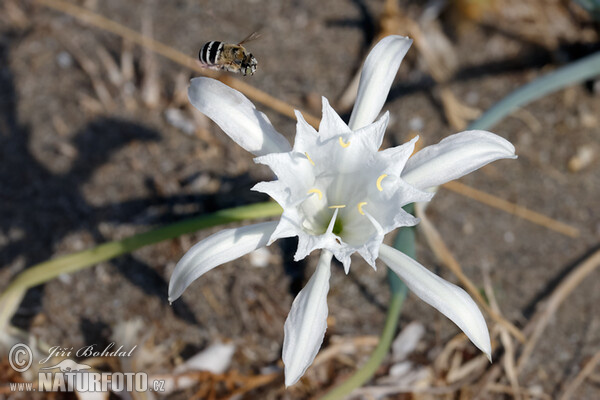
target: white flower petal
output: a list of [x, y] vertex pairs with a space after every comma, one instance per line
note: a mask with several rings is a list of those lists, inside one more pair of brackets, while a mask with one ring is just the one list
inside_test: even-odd
[[364, 146], [368, 147], [372, 152], [377, 152], [381, 146], [389, 120], [389, 112], [385, 112], [372, 126], [366, 126], [358, 130], [354, 133], [353, 137], [358, 138], [364, 141]]
[[291, 193], [291, 189], [280, 181], [276, 180], [277, 181], [264, 182], [260, 182], [256, 184], [250, 190], [264, 193], [268, 195], [273, 199], [280, 204], [288, 204]]
[[297, 250], [294, 256], [294, 261], [299, 261], [303, 259], [313, 251], [319, 249], [327, 249], [335, 254], [343, 246], [335, 239], [342, 241], [338, 236], [332, 233], [325, 233], [320, 235], [308, 234], [302, 231], [297, 232], [298, 238], [298, 243]]
[[351, 133], [351, 130], [337, 113], [331, 106], [326, 98], [322, 96], [322, 118], [319, 127], [319, 135], [322, 141], [332, 138], [336, 138], [341, 135]]
[[402, 60], [412, 44], [412, 40], [406, 37], [394, 35], [383, 38], [371, 51], [364, 64], [360, 80], [357, 97], [348, 125], [353, 130], [359, 129], [373, 122], [380, 112], [387, 98], [392, 84]]
[[475, 130], [458, 133], [441, 140], [438, 144], [426, 147], [417, 153], [409, 159], [402, 173], [402, 178], [411, 185], [423, 190], [457, 179], [495, 160], [507, 158], [517, 158], [514, 147], [511, 143], [499, 136], [486, 131]]
[[313, 361], [322, 343], [326, 331], [328, 310], [327, 303], [327, 294], [329, 290], [330, 267], [332, 256], [331, 252], [324, 250], [321, 254], [316, 270], [307, 284], [300, 292], [295, 299], [284, 326], [285, 333], [282, 358], [285, 365], [285, 383], [286, 387], [296, 383]]
[[312, 185], [314, 181], [314, 172], [310, 162], [306, 155], [294, 151], [286, 153], [274, 153], [255, 158], [254, 161], [259, 164], [268, 165], [275, 174], [279, 181], [283, 182], [291, 188], [291, 193], [298, 194], [299, 189], [303, 197], [307, 193], [300, 190], [304, 187]]
[[297, 225], [296, 221], [300, 219], [298, 216], [298, 211], [292, 208], [284, 211], [282, 214], [278, 225], [271, 237], [269, 241], [268, 245], [279, 239], [293, 237], [298, 236], [300, 231], [301, 231], [301, 227]]
[[265, 246], [277, 226], [278, 221], [273, 221], [237, 228], [224, 230], [212, 235], [193, 246], [176, 265], [170, 280], [168, 296], [170, 302], [176, 300], [193, 281], [210, 270], [224, 263], [234, 260], [259, 248]]
[[214, 79], [201, 77], [192, 79], [188, 92], [189, 101], [200, 111], [216, 123], [229, 137], [246, 150], [258, 156], [270, 153], [276, 153], [290, 151], [291, 147], [287, 139], [275, 130], [266, 115], [256, 109], [253, 103], [241, 93]]
[[461, 288], [439, 277], [405, 254], [389, 246], [382, 244], [379, 251], [379, 257], [384, 262], [405, 282], [409, 289], [424, 301], [432, 306], [449, 318], [466, 334], [473, 343], [491, 359], [491, 346], [489, 334], [484, 317], [471, 297]]
[[396, 173], [403, 170], [405, 166], [412, 154], [413, 154], [416, 142], [419, 140], [419, 136], [416, 136], [408, 142], [397, 146], [385, 149], [379, 152], [378, 155], [389, 167], [391, 171], [392, 169]]
[[314, 148], [317, 142], [318, 138], [318, 133], [311, 125], [307, 123], [302, 114], [302, 113], [297, 110], [294, 110], [297, 119], [296, 130], [296, 134], [294, 142], [293, 150], [298, 152], [303, 153]]

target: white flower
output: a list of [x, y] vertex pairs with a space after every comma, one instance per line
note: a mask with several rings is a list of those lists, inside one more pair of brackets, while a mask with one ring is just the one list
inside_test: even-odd
[[398, 68], [413, 40], [399, 36], [389, 36], [380, 41], [370, 53], [364, 65], [356, 101], [349, 124], [345, 124], [324, 97], [322, 120], [317, 133], [297, 111], [297, 131], [293, 149], [284, 137], [275, 130], [265, 115], [257, 110], [245, 96], [218, 81], [207, 78], [193, 78], [188, 94], [192, 104], [216, 123], [238, 144], [258, 157], [254, 161], [269, 166], [278, 178], [274, 181], [258, 183], [253, 189], [269, 194], [284, 210], [280, 220], [224, 230], [196, 244], [177, 264], [169, 285], [169, 300], [174, 301], [196, 279], [213, 268], [271, 243], [279, 238], [298, 236], [299, 242], [295, 260], [301, 259], [317, 248], [322, 250], [316, 271], [294, 301], [286, 322], [283, 354], [286, 386], [294, 384], [311, 364], [325, 335], [331, 258], [335, 256], [349, 271], [351, 254], [357, 252], [375, 269], [375, 259], [380, 259], [398, 275], [416, 295], [454, 321], [480, 350], [490, 357], [491, 349], [489, 334], [482, 314], [465, 291], [430, 272], [417, 262], [399, 251], [382, 243], [385, 234], [399, 227], [416, 225], [418, 220], [401, 209], [406, 204], [430, 200], [433, 195], [428, 189], [460, 177], [492, 161], [504, 158], [516, 158], [512, 144], [496, 135], [483, 131], [469, 131], [453, 135], [412, 155], [417, 138], [401, 146], [379, 151], [388, 121], [388, 112], [373, 123], [380, 112]]

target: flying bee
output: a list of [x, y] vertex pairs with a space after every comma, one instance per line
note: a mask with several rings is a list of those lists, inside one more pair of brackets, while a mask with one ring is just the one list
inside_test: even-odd
[[230, 44], [218, 41], [211, 41], [206, 43], [199, 52], [199, 60], [204, 67], [217, 70], [222, 69], [236, 73], [240, 73], [245, 76], [254, 74], [257, 66], [257, 59], [241, 45], [247, 42], [258, 38], [258, 34], [254, 32], [237, 44]]

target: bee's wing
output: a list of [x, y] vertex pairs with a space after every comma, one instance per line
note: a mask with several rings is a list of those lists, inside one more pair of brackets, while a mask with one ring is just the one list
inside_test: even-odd
[[253, 32], [250, 34], [240, 42], [239, 41], [238, 45], [241, 45], [247, 42], [248, 42], [259, 39], [261, 36], [261, 34], [257, 32]]

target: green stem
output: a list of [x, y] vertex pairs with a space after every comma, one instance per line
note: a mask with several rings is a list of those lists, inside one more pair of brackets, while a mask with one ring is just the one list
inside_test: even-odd
[[588, 80], [600, 74], [600, 52], [588, 56], [560, 68], [549, 74], [539, 78], [526, 85], [521, 87], [502, 99], [469, 126], [468, 129], [488, 129], [503, 118], [519, 107], [553, 92], [568, 86]]
[[[371, 379], [381, 364], [388, 353], [396, 331], [401, 310], [408, 291], [406, 286], [395, 273], [388, 269], [387, 274], [391, 295], [385, 323], [379, 342], [369, 359], [363, 366], [344, 382], [329, 392], [319, 400], [333, 400], [342, 399], [348, 396], [354, 389], [358, 388]], [[400, 228], [393, 246], [411, 257], [415, 258], [415, 234], [413, 228]]]
[[132, 252], [142, 247], [203, 229], [223, 224], [247, 220], [271, 217], [281, 214], [282, 210], [278, 204], [273, 202], [265, 202], [217, 211], [211, 214], [201, 216], [169, 225], [120, 240], [105, 243], [84, 251], [67, 255], [43, 262], [27, 269], [16, 277], [4, 291], [0, 297], [0, 327], [7, 322], [18, 306], [25, 291], [32, 287], [46, 282], [62, 274], [74, 272], [120, 255]]

